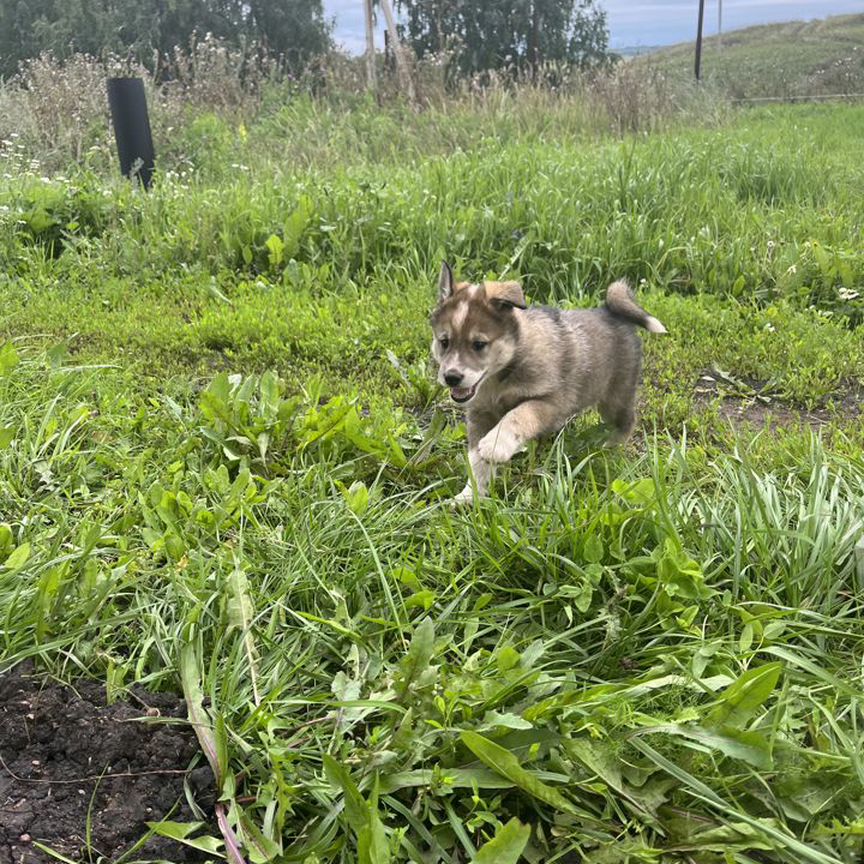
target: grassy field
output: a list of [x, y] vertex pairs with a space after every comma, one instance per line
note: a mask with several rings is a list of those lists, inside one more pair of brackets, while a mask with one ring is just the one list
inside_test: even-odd
[[[521, 112], [502, 95], [500, 104], [428, 112], [294, 100], [243, 122], [200, 114], [162, 142], [164, 172], [149, 195], [111, 178], [97, 146], [76, 169], [46, 177], [23, 148], [6, 147], [0, 190], [0, 671], [28, 658], [62, 680], [94, 675], [115, 699], [133, 682], [183, 693], [242, 853], [248, 861], [347, 862], [554, 862], [859, 862], [863, 851], [862, 677], [864, 574], [864, 370], [862, 107], [798, 107], [744, 112], [719, 125], [610, 138], [591, 125], [579, 104], [551, 103]], [[531, 301], [589, 306], [613, 277], [628, 276], [671, 336], [647, 339], [640, 428], [627, 449], [604, 451], [590, 415], [502, 471], [491, 499], [457, 512], [445, 502], [464, 483], [464, 432], [429, 374], [427, 318], [444, 254], [463, 276], [519, 276]], [[215, 825], [192, 830], [202, 846], [225, 850]]]
[[[798, 21], [745, 28], [704, 39], [702, 78], [735, 98], [783, 97], [847, 94], [861, 94], [864, 90], [864, 13], [804, 22]], [[693, 76], [694, 44], [688, 43], [656, 51], [637, 60], [637, 64], [663, 70], [675, 77], [689, 78]]]

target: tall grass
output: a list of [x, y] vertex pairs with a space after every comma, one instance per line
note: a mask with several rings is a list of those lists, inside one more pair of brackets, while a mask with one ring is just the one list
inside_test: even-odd
[[89, 165], [99, 172], [116, 171], [104, 83], [110, 75], [134, 75], [144, 79], [158, 154], [163, 170], [182, 169], [190, 128], [215, 122], [214, 116], [235, 125], [257, 123], [275, 115], [269, 128], [291, 139], [298, 157], [315, 159], [315, 137], [345, 119], [345, 111], [363, 126], [353, 131], [367, 147], [372, 141], [383, 143], [384, 123], [407, 132], [424, 148], [431, 143], [426, 136], [444, 132], [451, 123], [455, 137], [439, 142], [439, 146], [471, 141], [479, 122], [515, 132], [574, 132], [580, 136], [655, 130], [667, 126], [698, 103], [701, 122], [710, 124], [726, 113], [719, 95], [709, 98], [683, 83], [670, 84], [662, 74], [638, 71], [626, 64], [589, 73], [566, 69], [554, 69], [555, 85], [486, 74], [482, 83], [470, 79], [452, 86], [444, 81], [445, 57], [419, 63], [415, 71], [418, 102], [410, 106], [385, 73], [375, 97], [368, 93], [361, 61], [337, 55], [320, 59], [300, 78], [281, 77], [263, 49], [240, 51], [208, 36], [184, 52], [177, 48], [170, 59], [171, 79], [158, 81], [146, 68], [115, 56], [99, 59], [78, 54], [63, 62], [47, 54], [26, 62], [18, 75], [0, 85], [0, 137], [6, 150], [47, 170], [68, 170], [70, 163]]

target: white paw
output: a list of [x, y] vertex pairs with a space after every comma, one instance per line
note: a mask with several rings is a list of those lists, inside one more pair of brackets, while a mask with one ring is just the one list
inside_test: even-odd
[[484, 461], [492, 463], [503, 463], [509, 461], [512, 457], [522, 446], [521, 441], [514, 435], [507, 430], [496, 427], [481, 439], [478, 445], [478, 454]]
[[469, 482], [462, 491], [452, 498], [450, 502], [451, 506], [455, 507], [469, 505], [473, 502], [474, 497], [472, 488]]

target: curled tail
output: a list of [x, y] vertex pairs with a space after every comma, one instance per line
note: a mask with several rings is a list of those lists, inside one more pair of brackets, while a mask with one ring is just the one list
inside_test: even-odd
[[613, 283], [608, 287], [605, 302], [605, 308], [614, 316], [628, 321], [643, 328], [652, 333], [667, 333], [665, 326], [656, 318], [648, 314], [636, 301], [632, 291], [626, 281], [620, 280]]

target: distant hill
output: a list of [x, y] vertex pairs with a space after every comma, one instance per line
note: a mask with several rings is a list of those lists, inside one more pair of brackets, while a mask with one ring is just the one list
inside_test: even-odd
[[[719, 86], [734, 98], [769, 96], [803, 96], [848, 93], [864, 93], [864, 13], [804, 22], [799, 21], [751, 27], [708, 38], [703, 41], [702, 78]], [[693, 77], [695, 41], [664, 48], [633, 59], [633, 63], [642, 63], [661, 69], [674, 76]]]

